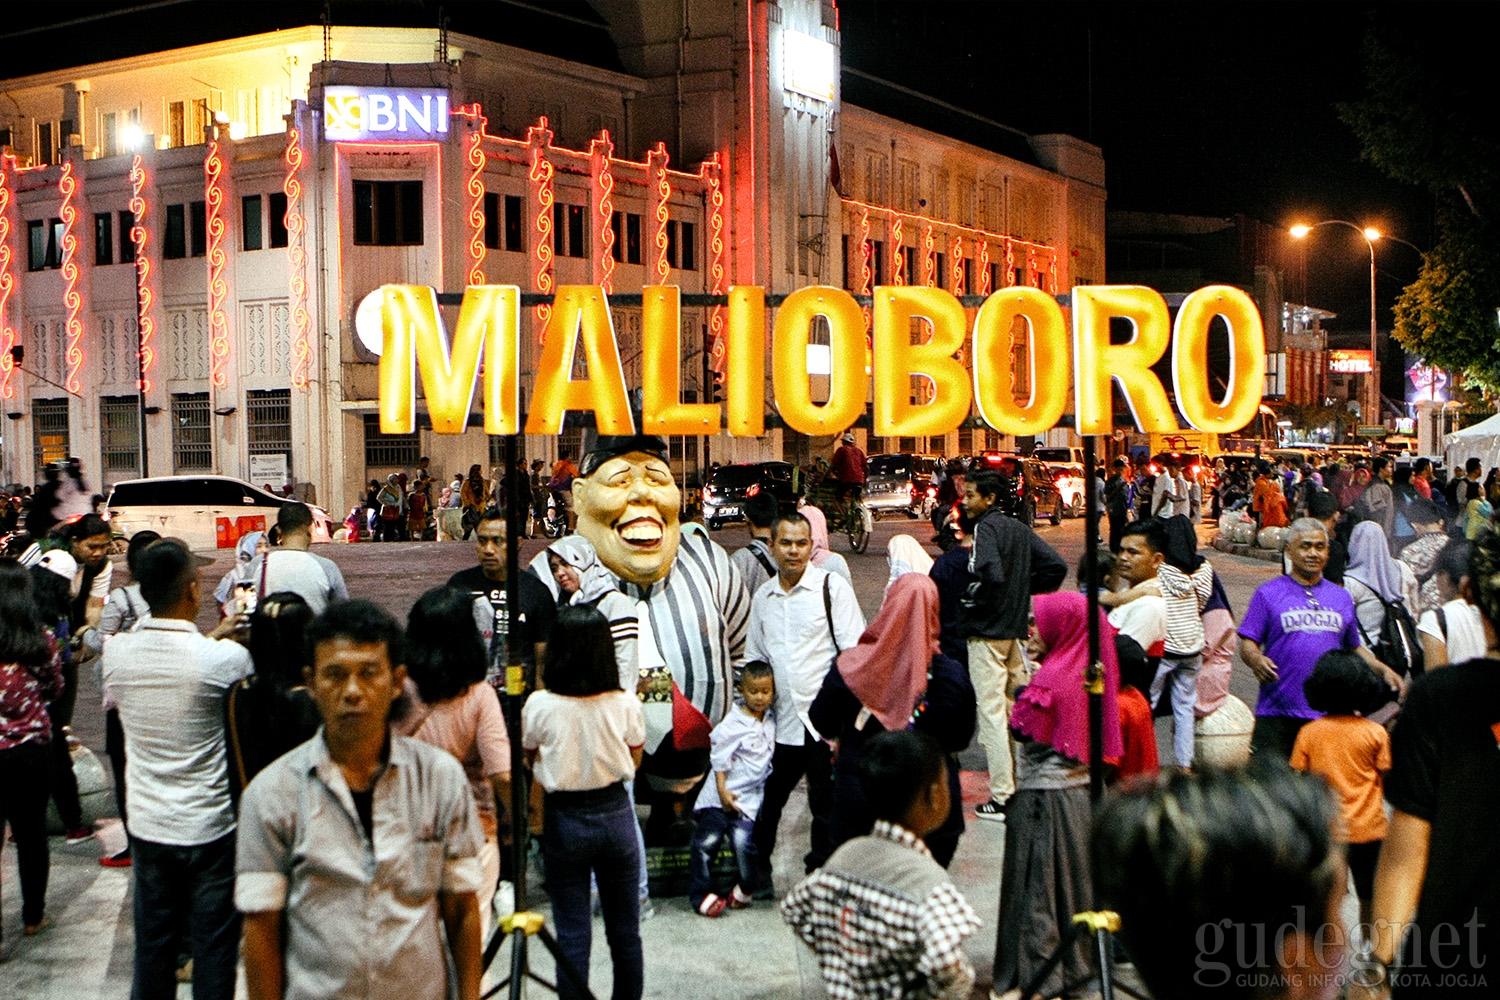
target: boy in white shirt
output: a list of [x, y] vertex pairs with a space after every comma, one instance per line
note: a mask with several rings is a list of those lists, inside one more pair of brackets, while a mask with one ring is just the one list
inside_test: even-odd
[[[710, 764], [714, 779], [704, 784], [694, 810], [695, 830], [691, 853], [689, 898], [696, 911], [706, 917], [718, 917], [726, 907], [739, 908], [750, 906], [758, 881], [757, 855], [752, 836], [775, 751], [775, 721], [770, 709], [776, 692], [771, 664], [756, 659], [744, 665], [739, 686], [741, 699], [711, 734]], [[711, 891], [710, 865], [727, 835], [730, 839], [740, 877], [729, 897], [722, 897]]]

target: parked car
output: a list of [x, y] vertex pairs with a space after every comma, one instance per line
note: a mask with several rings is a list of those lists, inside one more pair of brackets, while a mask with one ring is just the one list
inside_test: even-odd
[[711, 530], [719, 530], [724, 523], [744, 521], [743, 503], [752, 491], [769, 490], [783, 510], [795, 510], [801, 490], [800, 473], [793, 465], [781, 461], [720, 466], [712, 472], [703, 488], [702, 503], [704, 524]]
[[[234, 548], [242, 535], [274, 525], [279, 507], [296, 501], [282, 498], [241, 480], [224, 476], [200, 475], [159, 477], [123, 481], [115, 485], [106, 502], [106, 512], [113, 530], [128, 537], [145, 528], [185, 540], [194, 549]], [[326, 510], [310, 505], [313, 515], [313, 541], [329, 542], [336, 525]]]
[[1062, 496], [1066, 515], [1073, 517], [1084, 516], [1086, 502], [1084, 469], [1082, 465], [1068, 462], [1047, 465], [1054, 475], [1056, 485]]
[[1033, 450], [1032, 457], [1055, 469], [1059, 466], [1071, 464], [1081, 467], [1084, 463], [1083, 448], [1076, 446], [1067, 447], [1039, 447]]
[[918, 519], [927, 517], [936, 499], [936, 489], [931, 486], [931, 479], [938, 460], [937, 456], [896, 453], [871, 456], [868, 460], [867, 480], [864, 492], [865, 505], [876, 519], [885, 514], [901, 513], [910, 518]]
[[1055, 525], [1060, 524], [1065, 505], [1052, 472], [1045, 464], [1035, 458], [1002, 452], [986, 452], [977, 457], [969, 472], [971, 476], [979, 469], [997, 472], [1010, 479], [1014, 487], [1014, 492], [999, 499], [1003, 513], [1029, 525], [1033, 524], [1038, 514], [1043, 514]]

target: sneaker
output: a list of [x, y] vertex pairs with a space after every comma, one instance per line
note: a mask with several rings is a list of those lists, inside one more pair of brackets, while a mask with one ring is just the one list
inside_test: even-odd
[[735, 909], [742, 909], [750, 907], [755, 897], [753, 895], [745, 893], [739, 885], [735, 885], [733, 889], [728, 901], [730, 908]]
[[711, 918], [718, 918], [728, 905], [728, 900], [711, 893], [704, 897], [703, 901], [697, 906], [696, 910], [700, 915]]
[[121, 868], [130, 867], [132, 863], [131, 851], [128, 847], [114, 855], [99, 858], [99, 864], [104, 867], [109, 868]]
[[91, 828], [85, 827], [77, 827], [66, 830], [65, 834], [66, 842], [69, 845], [74, 845], [86, 842], [94, 838], [94, 832]]
[[988, 820], [1005, 820], [1008, 803], [993, 799], [977, 807], [975, 813], [977, 818]]

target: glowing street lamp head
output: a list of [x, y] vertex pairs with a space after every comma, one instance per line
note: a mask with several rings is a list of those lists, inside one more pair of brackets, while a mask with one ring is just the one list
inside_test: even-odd
[[121, 132], [121, 138], [125, 147], [133, 151], [139, 151], [144, 141], [144, 132], [140, 126], [134, 123], [125, 125]]
[[1310, 226], [1303, 224], [1298, 224], [1290, 227], [1289, 231], [1291, 236], [1297, 239], [1301, 239], [1307, 236], [1311, 230]]
[[1367, 241], [1372, 242], [1379, 240], [1382, 235], [1379, 230], [1373, 227], [1364, 227], [1362, 232]]

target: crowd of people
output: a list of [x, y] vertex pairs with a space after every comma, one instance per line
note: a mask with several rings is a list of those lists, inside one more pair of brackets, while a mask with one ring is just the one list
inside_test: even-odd
[[[974, 815], [1006, 824], [992, 990], [997, 997], [1074, 995], [1094, 980], [1087, 940], [1072, 936], [1073, 914], [1105, 904], [1124, 917], [1123, 944], [1158, 998], [1200, 988], [1203, 926], [1336, 910], [1349, 871], [1364, 915], [1434, 936], [1474, 919], [1472, 970], [1492, 954], [1488, 811], [1500, 780], [1494, 753], [1496, 622], [1500, 620], [1500, 534], [1454, 535], [1429, 497], [1380, 505], [1378, 474], [1352, 504], [1324, 488], [1291, 489], [1301, 508], [1287, 530], [1285, 571], [1257, 589], [1238, 624], [1214, 565], [1199, 554], [1189, 488], [1161, 483], [1145, 512], [1111, 530], [1112, 549], [1063, 591], [1067, 568], [1057, 551], [996, 503], [1013, 485], [993, 472], [961, 476], [953, 547], [935, 560], [911, 537], [891, 541], [889, 579], [878, 613], [868, 623], [818, 509], [783, 510], [768, 496], [746, 502], [752, 543], [729, 557], [696, 525], [681, 526], [685, 593], [668, 577], [637, 585], [584, 533], [557, 538], [522, 575], [510, 608], [505, 564], [507, 508], [528, 512], [560, 479], [520, 467], [498, 487], [458, 484], [478, 563], [417, 598], [403, 622], [349, 592], [336, 563], [311, 551], [309, 508], [287, 503], [270, 535], [249, 534], [210, 597], [198, 557], [183, 542], [144, 531], [129, 540], [125, 580], [115, 581], [108, 523], [84, 513], [0, 568], [0, 812], [17, 845], [25, 935], [48, 930], [46, 801], [55, 799], [70, 840], [86, 840], [65, 740], [83, 665], [96, 668], [126, 848], [100, 863], [134, 869], [134, 997], [170, 997], [189, 958], [196, 996], [231, 997], [241, 957], [251, 998], [350, 996], [379, 981], [381, 995], [478, 997], [483, 938], [508, 909], [519, 872], [507, 845], [535, 833], [561, 952], [559, 995], [578, 998], [588, 980], [595, 896], [609, 947], [615, 998], [641, 997], [646, 973], [639, 925], [653, 914], [639, 802], [658, 830], [688, 827], [688, 904], [707, 919], [781, 896], [780, 915], [813, 951], [834, 996], [967, 996], [975, 977], [963, 943], [983, 926], [947, 874], [965, 828], [957, 760], [976, 728], [988, 762], [989, 795]], [[1239, 656], [1260, 682], [1250, 773], [1224, 774], [1196, 766], [1195, 724], [1226, 701], [1237, 638]], [[586, 455], [566, 485], [590, 511], [602, 503], [596, 473], [623, 497], [671, 485], [664, 444], [641, 436]], [[732, 696], [674, 633], [711, 592], [721, 601]], [[1376, 923], [1355, 961], [1378, 985], [1432, 957]], [[785, 804], [805, 778], [812, 823], [799, 872], [772, 867]], [[1090, 747], [1088, 591], [1100, 597], [1102, 744]], [[531, 688], [512, 734], [500, 709], [511, 646]], [[1091, 753], [1103, 757], [1114, 794], [1096, 818], [1088, 794]], [[1173, 769], [1161, 770], [1153, 716], [1171, 716]], [[1282, 975], [1297, 961], [1283, 948], [1240, 971]], [[516, 786], [537, 808], [524, 827], [511, 807]], [[1101, 485], [1111, 514], [1124, 473]], [[528, 767], [513, 774], [511, 740], [519, 738]], [[646, 759], [656, 762], [650, 789], [635, 784]]]

